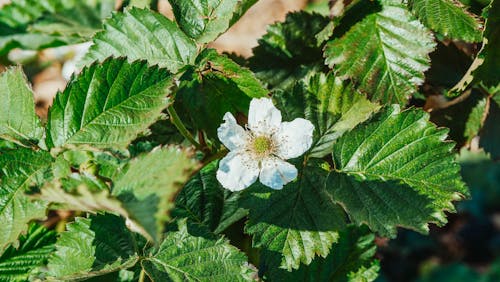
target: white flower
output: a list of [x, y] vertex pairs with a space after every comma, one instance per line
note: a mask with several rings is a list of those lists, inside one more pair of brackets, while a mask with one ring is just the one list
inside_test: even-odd
[[219, 127], [217, 132], [220, 140], [230, 151], [220, 162], [216, 177], [222, 186], [232, 191], [239, 191], [251, 185], [259, 178], [261, 183], [274, 189], [282, 189], [283, 186], [296, 178], [298, 173], [296, 167], [284, 160], [298, 157], [307, 151], [311, 146], [314, 127], [310, 121], [298, 118], [290, 122], [282, 122], [281, 113], [267, 97], [259, 99], [252, 99], [249, 110], [247, 130], [237, 124], [233, 115], [229, 112], [224, 115], [224, 123]]

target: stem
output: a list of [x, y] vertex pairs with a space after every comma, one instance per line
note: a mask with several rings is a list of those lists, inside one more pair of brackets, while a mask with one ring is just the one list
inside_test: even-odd
[[145, 280], [145, 273], [144, 269], [141, 269], [140, 275], [138, 281], [140, 282], [144, 282]]
[[183, 123], [180, 119], [178, 115], [173, 106], [174, 105], [170, 105], [167, 109], [171, 121], [174, 125], [185, 138], [188, 139], [191, 144], [195, 146], [197, 150], [203, 151], [203, 147], [196, 141], [192, 135], [186, 128]]
[[223, 149], [214, 154], [206, 157], [206, 158], [201, 161], [206, 164], [211, 162], [217, 159], [224, 157], [229, 151], [227, 149]]

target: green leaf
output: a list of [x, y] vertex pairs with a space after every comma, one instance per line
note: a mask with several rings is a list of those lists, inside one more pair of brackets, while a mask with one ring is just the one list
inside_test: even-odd
[[18, 47], [26, 49], [40, 49], [46, 47], [61, 45], [66, 43], [64, 39], [44, 34], [33, 34], [28, 32], [29, 24], [40, 18], [44, 13], [49, 12], [55, 13], [56, 11], [64, 8], [64, 4], [70, 4], [70, 2], [53, 0], [38, 1], [32, 0], [23, 0], [19, 1], [14, 1], [4, 6], [0, 10], [0, 55], [5, 55], [11, 50]]
[[22, 68], [13, 68], [6, 71], [0, 75], [0, 106], [0, 138], [21, 144], [36, 145], [42, 136], [43, 132], [38, 118], [35, 112], [35, 107], [33, 94], [21, 69]]
[[484, 10], [486, 20], [485, 27], [483, 34], [483, 43], [482, 48], [464, 76], [450, 91], [460, 93], [466, 89], [471, 83], [480, 83], [485, 87], [490, 89], [492, 93], [500, 89], [500, 71], [500, 62], [498, 59], [500, 55], [500, 1], [496, 0], [492, 0], [490, 4]]
[[238, 21], [247, 11], [249, 9], [256, 3], [259, 1], [257, 0], [239, 0], [236, 2], [238, 2], [234, 13], [229, 25], [230, 27]]
[[128, 212], [123, 207], [121, 202], [116, 198], [111, 196], [108, 189], [96, 188], [97, 185], [103, 185], [96, 177], [89, 175], [82, 175], [74, 173], [72, 175], [66, 178], [58, 179], [53, 181], [42, 188], [40, 195], [36, 195], [36, 197], [45, 201], [58, 204], [57, 209], [60, 210], [67, 210], [91, 212], [95, 212], [104, 211], [119, 214], [125, 217], [129, 216]]
[[367, 16], [361, 21], [357, 23], [340, 38], [334, 39], [328, 42], [324, 53], [326, 64], [333, 68], [338, 76], [343, 79], [351, 78], [358, 86], [359, 90], [367, 94], [370, 100], [386, 103], [398, 103], [402, 105], [406, 104], [411, 96], [416, 93], [416, 87], [424, 82], [424, 73], [429, 67], [429, 54], [435, 47], [432, 35], [418, 20], [413, 19], [411, 15], [398, 0], [382, 0], [382, 11]]
[[333, 145], [334, 141], [344, 133], [369, 118], [371, 114], [381, 108], [376, 104], [372, 103], [353, 88], [352, 84], [342, 81], [331, 73], [327, 75], [321, 73], [313, 76], [305, 83], [300, 81], [291, 91], [274, 93], [273, 98], [277, 101], [276, 104], [280, 109], [285, 120], [292, 120], [296, 118], [304, 118], [312, 122], [315, 128], [313, 139], [313, 143], [309, 152], [310, 156], [320, 158], [332, 152]]
[[257, 1], [249, 0], [242, 1], [234, 0], [192, 0], [188, 1], [182, 0], [169, 0], [172, 7], [177, 22], [182, 30], [189, 36], [194, 39], [199, 43], [207, 43], [215, 40], [218, 36], [224, 32], [236, 21], [235, 14], [239, 17], [252, 5]]
[[176, 24], [160, 14], [149, 10], [133, 8], [127, 10], [123, 13], [116, 13], [104, 23], [104, 30], [96, 34], [93, 40], [94, 44], [82, 60], [81, 63], [87, 65], [97, 60], [102, 61], [111, 56], [126, 56], [130, 60], [147, 60], [150, 65], [156, 64], [169, 70], [174, 73], [184, 66], [193, 62], [197, 52], [195, 42], [186, 36], [176, 25]]
[[45, 180], [46, 172], [49, 168], [53, 159], [48, 153], [43, 151], [37, 152], [23, 148], [19, 148], [11, 150], [2, 150], [0, 153], [0, 221], [3, 225], [0, 229], [0, 251], [13, 242], [15, 247], [19, 235], [27, 230], [27, 224], [31, 221], [37, 219], [45, 219], [47, 204], [43, 201], [29, 199], [24, 192], [33, 186], [38, 186]]
[[102, 275], [122, 269], [130, 268], [136, 263], [138, 259], [135, 248], [135, 242], [131, 232], [125, 227], [125, 220], [117, 216], [107, 214], [103, 215], [92, 216], [88, 218], [76, 218], [75, 221], [67, 225], [67, 230], [61, 234], [56, 244], [56, 251], [53, 256], [49, 259], [48, 268], [48, 275], [58, 280], [67, 281], [77, 280]]
[[153, 281], [253, 281], [250, 277], [250, 272], [245, 255], [236, 248], [229, 244], [227, 240], [221, 238], [217, 239], [210, 235], [192, 226], [188, 226], [185, 221], [178, 221], [179, 230], [167, 233], [165, 239], [158, 250], [151, 256], [144, 259], [141, 263], [149, 278]]
[[195, 63], [196, 67], [190, 67], [181, 78], [181, 82], [176, 97], [176, 107], [182, 109], [177, 112], [185, 112], [190, 114], [191, 122], [192, 126], [196, 129], [204, 129], [210, 137], [217, 139], [217, 129], [222, 122], [223, 115], [227, 112], [238, 113], [236, 112], [247, 113], [251, 98], [257, 98], [266, 96], [267, 91], [255, 77], [251, 71], [240, 66], [224, 55], [220, 55], [213, 49], [205, 49], [197, 58]]
[[87, 144], [99, 148], [124, 148], [142, 132], [143, 132], [161, 116], [161, 111], [169, 104], [168, 89], [171, 84], [172, 78], [168, 71], [154, 67], [148, 67], [147, 63], [143, 61], [128, 63], [125, 58], [119, 59], [108, 59], [102, 65], [97, 63], [83, 70], [79, 76], [73, 78], [63, 92], [57, 94], [48, 115], [47, 134], [46, 142], [49, 148]]
[[185, 217], [189, 220], [196, 223], [202, 224], [207, 227], [213, 232], [217, 234], [223, 231], [232, 224], [241, 219], [247, 215], [247, 211], [237, 204], [241, 194], [232, 192], [223, 188], [216, 178], [216, 172], [218, 168], [218, 162], [212, 162], [206, 166], [193, 177], [186, 184], [176, 198], [175, 207], [173, 211], [173, 217]]
[[500, 55], [500, 0], [493, 0], [487, 8], [487, 17], [485, 30], [483, 36], [483, 47], [477, 57], [483, 60], [481, 66], [475, 74], [477, 81], [481, 81], [487, 88], [496, 88], [498, 92], [500, 85], [500, 62], [498, 59]]
[[328, 24], [329, 20], [327, 17], [317, 14], [311, 14], [304, 12], [295, 12], [287, 15], [285, 22], [273, 24], [268, 27], [267, 32], [259, 41], [259, 45], [253, 49], [254, 56], [249, 59], [250, 67], [256, 74], [258, 78], [267, 83], [269, 89], [291, 89], [297, 80], [307, 77], [323, 68], [322, 57], [322, 46], [319, 46], [315, 36], [318, 33]]
[[[48, 14], [38, 20], [30, 26], [30, 33], [39, 33], [57, 36], [61, 36], [64, 38], [78, 37], [82, 41], [91, 39], [94, 34], [101, 29], [101, 3], [95, 6], [87, 3], [76, 2], [74, 6], [69, 9], [59, 11], [55, 14]], [[106, 17], [112, 15], [110, 13], [105, 15]]]
[[19, 244], [18, 248], [10, 247], [6, 249], [4, 253], [0, 255], [0, 280], [5, 282], [24, 281], [28, 281], [28, 279], [33, 270], [46, 263], [50, 255], [54, 250], [54, 244], [56, 240], [56, 233], [48, 230], [44, 227], [33, 223], [29, 228], [26, 235], [21, 236], [19, 240]]
[[268, 258], [263, 258], [273, 264], [289, 270], [298, 268], [301, 263], [308, 265], [316, 255], [325, 256], [329, 253], [333, 243], [338, 241], [338, 231], [345, 227], [345, 216], [340, 206], [333, 202], [331, 196], [325, 188], [325, 182], [328, 172], [324, 167], [325, 163], [318, 161], [310, 161], [299, 170], [299, 179], [287, 185], [281, 190], [272, 190], [261, 185], [256, 185], [246, 190], [241, 202], [250, 212], [245, 231], [253, 236], [253, 246], [275, 254]]
[[269, 277], [271, 281], [337, 281], [335, 282], [354, 281], [367, 282], [374, 281], [377, 276], [379, 268], [378, 261], [375, 260], [376, 246], [374, 242], [375, 236], [366, 226], [360, 227], [349, 226], [348, 228], [340, 232], [339, 241], [333, 245], [332, 249], [327, 257], [314, 259], [310, 265], [301, 265], [299, 269], [291, 272], [276, 268], [269, 269]]
[[460, 199], [462, 195], [469, 195], [460, 177], [460, 167], [455, 161], [455, 157], [451, 152], [455, 143], [445, 141], [447, 130], [437, 128], [428, 121], [429, 115], [422, 110], [412, 109], [401, 112], [398, 106], [394, 105], [377, 115], [369, 121], [358, 126], [338, 139], [333, 148], [333, 157], [335, 168], [328, 177], [327, 186], [334, 199], [342, 205], [353, 222], [358, 223], [365, 223], [373, 230], [384, 236], [396, 236], [396, 225], [424, 232], [428, 231], [428, 222], [445, 223], [446, 219], [443, 210], [455, 211], [451, 201]]
[[461, 2], [454, 0], [412, 0], [409, 4], [410, 8], [419, 20], [426, 26], [432, 30], [448, 38], [462, 40], [468, 42], [480, 42], [482, 38], [481, 31], [482, 27], [478, 18], [474, 15], [466, 11], [466, 10]]
[[464, 135], [467, 139], [469, 143], [474, 137], [478, 135], [484, 123], [487, 116], [487, 103], [489, 104], [488, 98], [484, 98], [478, 102], [474, 107], [469, 115], [465, 126], [465, 130]]
[[[16, 0], [4, 6], [0, 10], [0, 55], [4, 55], [14, 48], [20, 48], [34, 50], [63, 45], [78, 43], [83, 41], [96, 30], [100, 28], [100, 19], [109, 15], [111, 10], [107, 10], [103, 13], [105, 7], [110, 0], [91, 1], [94, 3], [81, 3], [81, 1], [69, 0]], [[75, 24], [79, 25], [81, 31], [77, 31]], [[101, 9], [101, 14], [98, 14], [99, 8]]]
[[498, 145], [500, 141], [500, 136], [498, 128], [498, 125], [500, 121], [500, 95], [497, 95], [492, 98], [490, 98], [488, 111], [486, 119], [484, 120], [484, 124], [482, 129], [480, 133], [480, 137], [479, 144], [485, 151], [491, 154], [492, 159], [496, 160], [500, 159], [500, 149]]
[[195, 161], [189, 158], [188, 154], [184, 151], [178, 148], [172, 147], [163, 148], [159, 148], [147, 154], [141, 155], [137, 158], [133, 160], [124, 168], [124, 172], [114, 182], [112, 194], [120, 200], [127, 211], [130, 219], [135, 223], [143, 235], [155, 242], [160, 241], [166, 222], [170, 219], [169, 212], [174, 206], [173, 204], [175, 196], [181, 188], [183, 183], [187, 181], [191, 172], [196, 166]]

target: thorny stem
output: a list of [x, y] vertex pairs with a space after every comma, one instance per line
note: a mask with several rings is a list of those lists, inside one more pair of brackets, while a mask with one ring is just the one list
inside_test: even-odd
[[192, 135], [186, 128], [183, 123], [180, 119], [178, 115], [173, 106], [174, 105], [170, 105], [167, 109], [171, 121], [174, 125], [185, 138], [188, 139], [191, 144], [195, 146], [197, 150], [203, 151], [203, 147], [196, 141]]

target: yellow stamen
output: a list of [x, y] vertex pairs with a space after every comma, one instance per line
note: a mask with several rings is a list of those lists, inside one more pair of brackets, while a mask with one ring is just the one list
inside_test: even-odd
[[272, 147], [272, 142], [269, 137], [263, 136], [257, 136], [253, 141], [253, 149], [256, 154], [261, 155], [266, 154], [270, 152], [273, 146]]

